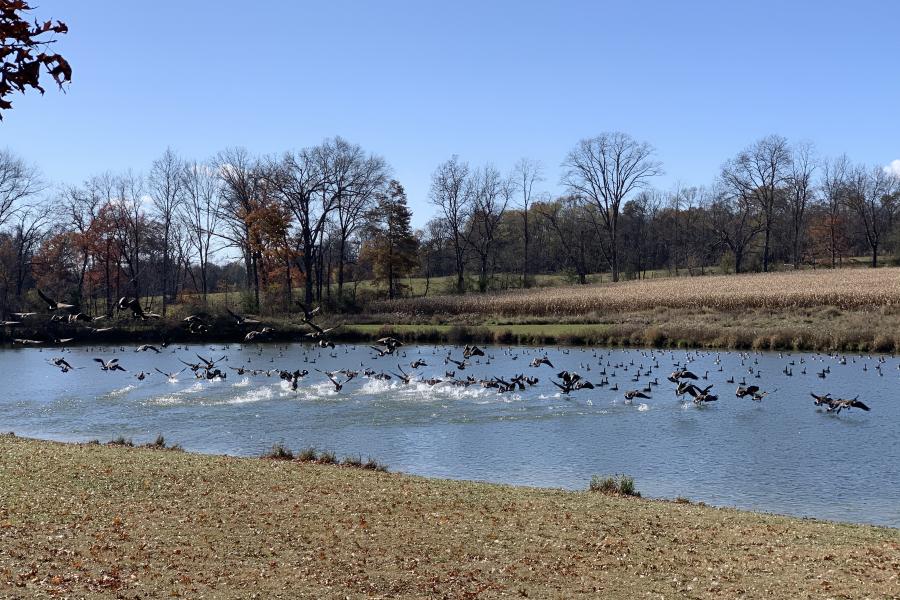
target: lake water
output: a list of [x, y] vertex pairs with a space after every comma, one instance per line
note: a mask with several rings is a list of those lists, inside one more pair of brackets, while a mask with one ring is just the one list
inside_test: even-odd
[[[121, 435], [143, 444], [159, 434], [190, 451], [258, 456], [279, 441], [296, 450], [310, 445], [345, 455], [372, 456], [395, 470], [430, 476], [579, 489], [586, 487], [592, 474], [629, 473], [645, 497], [683, 497], [716, 505], [900, 527], [900, 402], [897, 397], [900, 358], [872, 356], [717, 352], [491, 347], [457, 376], [511, 377], [518, 373], [540, 377], [539, 383], [522, 391], [503, 393], [476, 385], [468, 387], [355, 378], [338, 391], [319, 370], [371, 369], [413, 372], [409, 364], [420, 357], [429, 365], [414, 370], [418, 376], [445, 378], [445, 355], [462, 360], [462, 350], [445, 346], [405, 346], [399, 355], [379, 358], [367, 346], [344, 346], [328, 352], [300, 344], [287, 346], [191, 346], [136, 353], [133, 348], [0, 349], [0, 430], [27, 436], [68, 441], [108, 440]], [[702, 407], [680, 402], [666, 377], [678, 364], [701, 376], [700, 387], [712, 384], [720, 400]], [[155, 366], [169, 373], [183, 367], [178, 358], [195, 363], [197, 354], [222, 360], [226, 380], [197, 380], [189, 369], [172, 381], [154, 371]], [[829, 414], [813, 405], [810, 391], [863, 399], [873, 410]], [[550, 379], [561, 369], [575, 370], [594, 383], [608, 378], [610, 385], [561, 395]], [[240, 375], [227, 367], [309, 369], [295, 391], [276, 375]], [[735, 398], [734, 391], [741, 379], [771, 392], [760, 402]], [[623, 391], [643, 387], [658, 378], [649, 399], [624, 403]], [[102, 372], [93, 357], [117, 358], [128, 371]], [[63, 356], [75, 369], [65, 374], [48, 361]], [[530, 359], [547, 354], [555, 366], [529, 367]], [[134, 375], [141, 370], [153, 373], [141, 382]], [[824, 380], [816, 373], [829, 369]]]

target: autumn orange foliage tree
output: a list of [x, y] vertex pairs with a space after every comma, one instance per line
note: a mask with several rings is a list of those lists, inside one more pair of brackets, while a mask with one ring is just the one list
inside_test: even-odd
[[42, 67], [61, 89], [71, 81], [72, 70], [69, 64], [60, 54], [48, 52], [49, 48], [55, 41], [53, 34], [64, 34], [68, 32], [67, 26], [62, 21], [28, 22], [23, 15], [33, 8], [24, 0], [0, 0], [0, 64], [0, 119], [2, 119], [2, 111], [12, 108], [12, 103], [8, 97], [15, 93], [23, 93], [29, 88], [38, 90], [42, 95], [45, 91], [40, 82]]

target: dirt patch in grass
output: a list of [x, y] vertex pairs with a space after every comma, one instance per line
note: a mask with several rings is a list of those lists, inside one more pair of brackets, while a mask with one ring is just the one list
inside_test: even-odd
[[762, 598], [785, 597], [895, 597], [900, 595], [900, 537], [897, 530], [821, 522], [626, 497], [437, 480], [339, 466], [154, 451], [150, 449], [61, 444], [1, 436], [0, 441], [0, 597], [247, 598], [376, 598], [617, 597]]

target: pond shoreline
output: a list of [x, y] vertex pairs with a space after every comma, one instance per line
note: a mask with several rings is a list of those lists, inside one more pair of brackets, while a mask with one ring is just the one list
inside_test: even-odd
[[[411, 315], [328, 315], [323, 322], [330, 326], [339, 326], [330, 336], [335, 343], [367, 344], [388, 335], [409, 343], [458, 344], [470, 343], [503, 345], [636, 348], [880, 353], [889, 354], [900, 350], [900, 309], [891, 308], [843, 310], [835, 306], [824, 305], [816, 308], [732, 311], [659, 308], [652, 310], [553, 318], [523, 317], [512, 320], [493, 317], [475, 317], [453, 321], [437, 321]], [[0, 330], [0, 347], [11, 347], [15, 338], [43, 340], [32, 347], [88, 346], [137, 343], [160, 344], [164, 342], [180, 344], [242, 344], [249, 327], [240, 327], [222, 317], [212, 321], [213, 334], [190, 333], [179, 320], [145, 323], [114, 321], [109, 323], [113, 330], [86, 334], [87, 329], [53, 323], [42, 327], [26, 326]], [[310, 342], [308, 326], [280, 317], [261, 320], [274, 328], [273, 332], [253, 343], [287, 343]], [[74, 338], [65, 344], [52, 343], [56, 340]]]
[[[66, 593], [173, 595], [281, 593], [326, 597], [360, 594], [402, 597], [518, 594], [552, 598], [599, 592], [621, 596], [650, 593], [669, 595], [766, 597], [796, 595], [897, 595], [900, 590], [895, 568], [900, 555], [896, 529], [818, 521], [666, 501], [577, 492], [436, 479], [304, 463], [34, 440], [0, 435], [0, 496], [0, 574], [0, 588], [13, 594]], [[51, 501], [57, 497], [81, 498], [76, 504]]]

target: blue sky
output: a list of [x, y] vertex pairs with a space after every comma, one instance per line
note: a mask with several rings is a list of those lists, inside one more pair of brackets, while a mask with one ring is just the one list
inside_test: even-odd
[[310, 145], [336, 133], [386, 157], [408, 192], [418, 226], [432, 213], [427, 201], [430, 173], [454, 152], [475, 165], [489, 161], [506, 171], [523, 155], [543, 161], [549, 192], [557, 192], [560, 161], [579, 139], [617, 129], [654, 144], [666, 170], [657, 187], [710, 183], [722, 162], [756, 139], [772, 132], [815, 143], [822, 156], [846, 152], [857, 162], [885, 164], [900, 157], [900, 2], [883, 1], [529, 2], [272, 1], [236, 2], [38, 0], [37, 18], [62, 18], [71, 30], [57, 45], [74, 67], [73, 83], [67, 92], [18, 97], [0, 125], [0, 143], [39, 165], [50, 180], [72, 184], [103, 170], [144, 169], [169, 145], [185, 156], [202, 159], [229, 145], [265, 154]]

